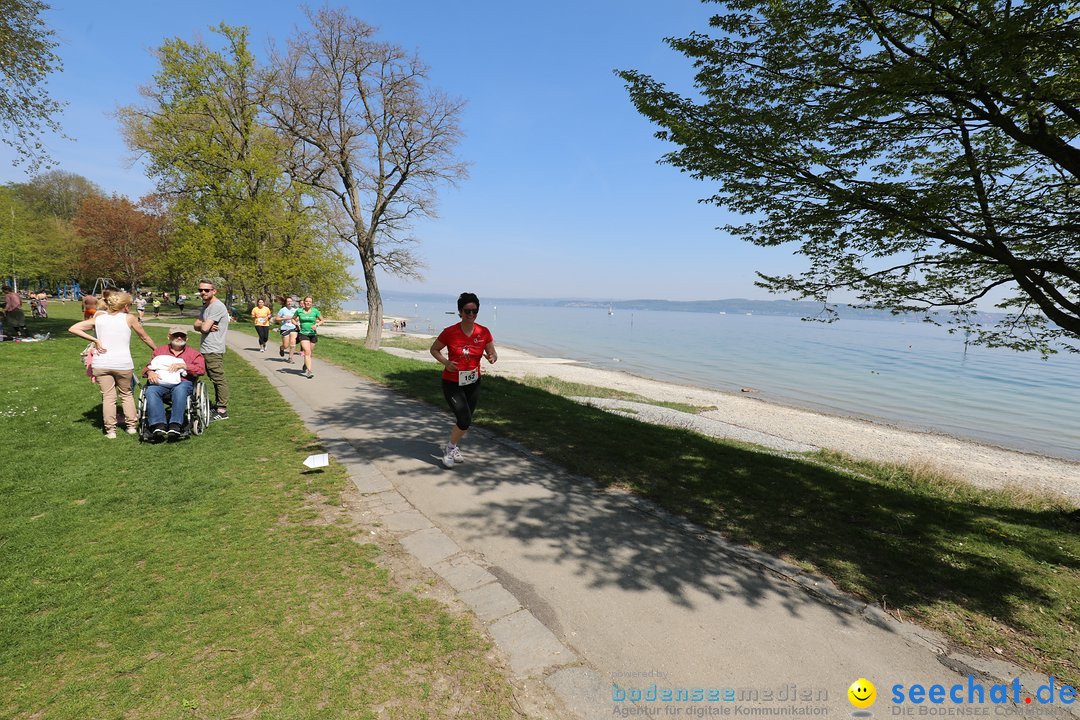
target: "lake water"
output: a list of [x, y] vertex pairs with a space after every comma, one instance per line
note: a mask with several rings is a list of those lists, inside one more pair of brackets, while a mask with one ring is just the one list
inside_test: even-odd
[[[964, 346], [963, 337], [925, 323], [878, 320], [842, 320], [829, 325], [776, 316], [616, 310], [614, 316], [599, 308], [552, 307], [483, 299], [478, 321], [492, 329], [496, 342], [536, 354], [576, 359], [589, 365], [698, 387], [736, 392], [745, 387], [755, 388], [761, 398], [838, 415], [860, 417], [916, 429], [937, 431], [1005, 447], [1080, 461], [1080, 355], [1061, 353], [1045, 361], [1033, 354]], [[386, 314], [409, 317], [409, 330], [435, 333], [456, 321], [454, 298], [395, 294], [385, 298]], [[361, 305], [347, 305], [348, 309], [367, 309]]]

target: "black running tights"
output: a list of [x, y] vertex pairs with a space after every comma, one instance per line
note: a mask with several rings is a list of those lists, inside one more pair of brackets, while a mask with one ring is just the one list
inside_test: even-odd
[[445, 399], [455, 416], [457, 427], [463, 431], [468, 430], [471, 424], [472, 417], [477, 407], [479, 395], [480, 383], [479, 379], [473, 384], [461, 386], [454, 382], [443, 379], [442, 384]]

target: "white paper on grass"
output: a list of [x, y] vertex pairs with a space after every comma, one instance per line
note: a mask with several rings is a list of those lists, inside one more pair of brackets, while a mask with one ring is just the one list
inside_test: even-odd
[[307, 468], [315, 468], [328, 466], [329, 462], [329, 457], [327, 452], [322, 454], [316, 454], [308, 456], [303, 463]]

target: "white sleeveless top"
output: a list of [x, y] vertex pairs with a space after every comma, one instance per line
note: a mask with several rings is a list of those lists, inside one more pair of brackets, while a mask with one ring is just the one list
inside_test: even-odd
[[133, 370], [134, 366], [130, 348], [131, 329], [128, 323], [128, 313], [117, 313], [113, 315], [103, 312], [94, 317], [95, 335], [102, 343], [108, 352], [102, 353], [95, 353], [92, 362], [92, 367], [96, 369], [111, 370]]

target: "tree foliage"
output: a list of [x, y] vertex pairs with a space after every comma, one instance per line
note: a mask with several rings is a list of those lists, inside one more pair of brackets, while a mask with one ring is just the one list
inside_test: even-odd
[[[1072, 3], [1043, 0], [1021, 3], [1004, 0], [730, 0], [710, 22], [712, 30], [666, 41], [694, 62], [694, 96], [688, 98], [640, 71], [620, 71], [635, 107], [662, 128], [657, 136], [678, 146], [663, 159], [699, 179], [720, 181], [718, 190], [705, 201], [745, 214], [751, 220], [726, 228], [736, 236], [764, 246], [796, 242], [811, 266], [796, 277], [760, 275], [760, 286], [827, 302], [838, 290], [854, 290], [865, 304], [897, 311], [949, 309], [956, 327], [974, 330], [980, 343], [1051, 352], [1056, 343], [1075, 350], [1080, 331], [1080, 16]], [[980, 323], [973, 308], [987, 296], [1008, 314], [996, 324]]]
[[131, 290], [138, 288], [150, 270], [161, 245], [160, 239], [164, 223], [161, 216], [141, 208], [126, 198], [115, 195], [109, 197], [89, 196], [84, 201], [71, 224], [86, 241], [82, 248], [81, 273], [83, 277], [108, 277]]
[[27, 183], [17, 186], [20, 197], [43, 213], [64, 220], [71, 220], [78, 212], [84, 199], [94, 196], [105, 197], [104, 191], [94, 183], [83, 176], [56, 169], [35, 176]]
[[290, 39], [287, 54], [274, 56], [267, 78], [267, 108], [280, 132], [292, 142], [290, 174], [326, 197], [327, 222], [343, 241], [356, 248], [363, 269], [369, 315], [366, 347], [375, 348], [381, 343], [382, 303], [376, 272], [378, 268], [403, 276], [417, 275], [420, 264], [409, 248], [412, 239], [407, 233], [417, 218], [434, 215], [436, 192], [440, 185], [458, 181], [466, 175], [466, 166], [453, 156], [461, 135], [459, 120], [463, 104], [427, 87], [427, 67], [395, 45], [374, 40], [374, 29], [341, 10], [324, 9], [308, 13], [311, 31], [300, 31]]
[[37, 277], [42, 283], [41, 287], [49, 287], [56, 283], [79, 279], [83, 282], [91, 282], [95, 276], [90, 274], [93, 269], [85, 267], [83, 250], [86, 240], [78, 232], [70, 221], [60, 217], [47, 215], [40, 218], [31, 246], [37, 259], [38, 269]]
[[70, 223], [82, 199], [89, 197], [104, 198], [99, 188], [84, 177], [70, 173], [53, 171], [33, 178], [28, 183], [12, 184], [0, 188], [0, 264], [5, 273], [30, 282], [36, 287], [74, 279], [84, 282], [93, 279], [93, 269], [84, 268], [82, 251], [85, 241]]
[[167, 40], [158, 51], [160, 70], [144, 93], [147, 106], [123, 108], [121, 117], [128, 146], [146, 154], [149, 174], [157, 180], [160, 197], [171, 209], [174, 238], [158, 268], [163, 278], [221, 277], [228, 289], [247, 297], [302, 292], [319, 296], [322, 306], [335, 306], [352, 286], [344, 256], [331, 240], [319, 237], [319, 213], [285, 171], [285, 154], [289, 146], [260, 118], [261, 90], [257, 82], [255, 60], [248, 46], [246, 29], [220, 25], [216, 32], [226, 45], [222, 51], [180, 39]]
[[46, 130], [59, 132], [60, 126], [56, 118], [63, 106], [51, 98], [44, 86], [47, 76], [62, 69], [61, 59], [55, 54], [54, 32], [46, 27], [40, 15], [50, 6], [39, 0], [0, 0], [0, 131], [0, 140], [16, 151], [14, 165], [26, 161], [32, 171], [48, 160], [40, 135]]
[[39, 258], [30, 245], [34, 229], [39, 220], [32, 207], [23, 201], [12, 186], [0, 187], [0, 270], [0, 276], [18, 278], [36, 278], [40, 272]]

